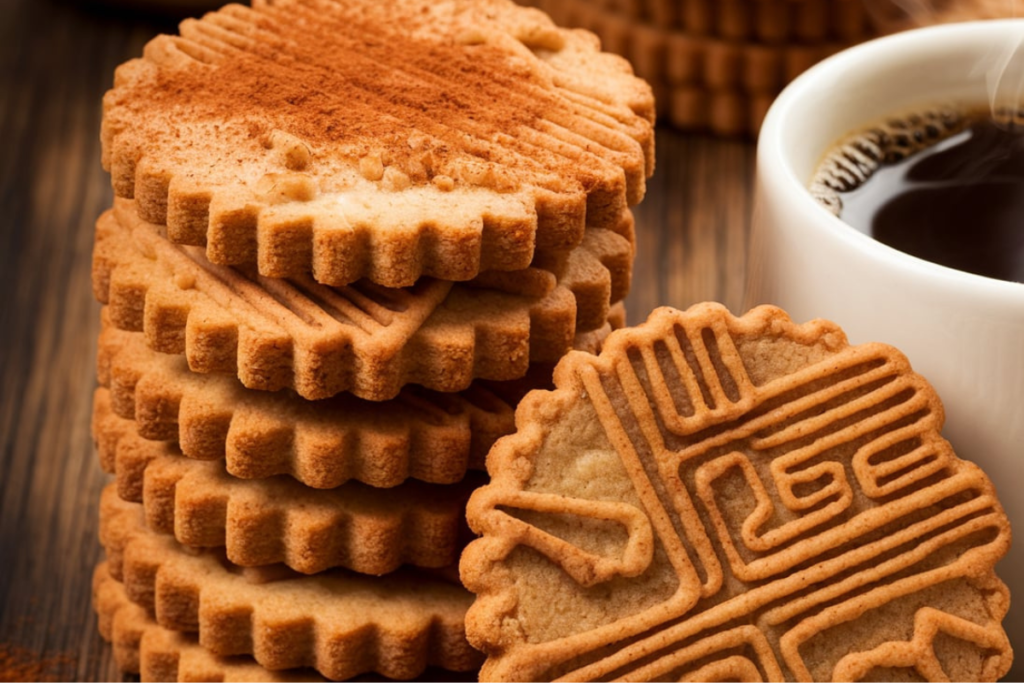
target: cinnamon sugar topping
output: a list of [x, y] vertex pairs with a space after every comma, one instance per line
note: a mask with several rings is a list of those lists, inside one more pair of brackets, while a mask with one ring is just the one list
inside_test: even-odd
[[[234, 5], [181, 25], [181, 36], [160, 36], [147, 45], [144, 58], [122, 65], [104, 103], [103, 154], [117, 195], [136, 199], [143, 220], [167, 224], [169, 238], [183, 244], [207, 245], [212, 259], [227, 266], [255, 260], [247, 235], [263, 221], [263, 208], [284, 202], [308, 202], [303, 215], [288, 215], [313, 227], [311, 244], [258, 253], [260, 273], [276, 277], [316, 268], [319, 282], [338, 286], [365, 276], [387, 286], [406, 286], [423, 275], [464, 281], [487, 269], [518, 270], [529, 265], [534, 249], [566, 249], [579, 245], [584, 224], [606, 228], [643, 195], [646, 176], [653, 170], [653, 101], [648, 87], [634, 77], [620, 58], [599, 52], [591, 39], [555, 27], [543, 13], [502, 0], [391, 0], [255, 0], [253, 9]], [[358, 229], [440, 233], [438, 256], [419, 253], [401, 263], [381, 262], [377, 254], [359, 256], [343, 233], [356, 225], [352, 211], [371, 215]], [[307, 175], [309, 187], [280, 194], [266, 192], [266, 177], [284, 173]], [[310, 254], [308, 263], [278, 263], [281, 254]], [[445, 196], [461, 189], [473, 196], [458, 198], [459, 212]], [[411, 253], [431, 247], [415, 243], [389, 253]], [[390, 204], [393, 192], [406, 192], [402, 207]]]
[[[467, 155], [485, 162], [501, 162], [499, 150], [486, 143], [537, 125], [543, 119], [572, 115], [573, 104], [555, 91], [533, 62], [509, 44], [510, 36], [478, 27], [491, 3], [436, 3], [405, 2], [383, 3], [387, 9], [366, 3], [278, 2], [258, 6], [254, 13], [234, 6], [200, 21], [184, 22], [181, 32], [193, 40], [220, 42], [217, 50], [201, 54], [198, 61], [153, 70], [119, 91], [118, 103], [134, 117], [220, 124], [244, 123], [249, 137], [264, 146], [285, 147], [285, 166], [299, 171], [309, 163], [310, 146], [331, 148], [358, 160], [375, 147], [384, 148], [388, 162], [412, 177], [426, 181], [438, 174], [460, 176], [452, 168], [454, 158]], [[571, 174], [585, 186], [598, 182], [589, 171], [565, 159], [548, 158], [550, 172]], [[530, 28], [522, 39], [549, 47], [559, 44], [556, 32]]]
[[[535, 124], [545, 108], [566, 106], [544, 91], [529, 92], [530, 73], [505, 51], [484, 41], [460, 45], [456, 36], [425, 40], [397, 34], [387, 26], [377, 26], [339, 12], [314, 25], [299, 13], [279, 10], [256, 16], [255, 28], [260, 39], [226, 55], [207, 68], [163, 69], [133, 90], [133, 103], [143, 112], [166, 112], [190, 120], [253, 122], [250, 130], [261, 136], [265, 125], [283, 132], [314, 145], [339, 144], [354, 151], [373, 142], [385, 145], [394, 164], [407, 165], [415, 154], [408, 140], [418, 131], [437, 130], [437, 140], [430, 150], [442, 164], [454, 148], [465, 148], [456, 127], [439, 127], [436, 122], [458, 123], [493, 134]], [[486, 150], [479, 155], [487, 161]]]

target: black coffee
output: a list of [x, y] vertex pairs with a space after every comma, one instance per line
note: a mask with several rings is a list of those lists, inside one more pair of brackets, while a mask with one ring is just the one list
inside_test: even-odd
[[[1024, 127], [995, 122], [987, 115], [964, 117], [944, 127], [890, 126], [873, 132], [882, 136], [880, 147], [854, 138], [853, 147], [847, 146], [838, 170], [852, 173], [853, 178], [837, 178], [835, 167], [827, 185], [833, 189], [833, 208], [843, 221], [895, 249], [945, 266], [993, 278], [1024, 283]], [[912, 135], [908, 140], [892, 140], [895, 135]]]

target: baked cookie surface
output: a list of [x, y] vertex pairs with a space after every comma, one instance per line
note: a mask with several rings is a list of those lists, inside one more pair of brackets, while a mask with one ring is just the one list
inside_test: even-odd
[[225, 657], [215, 655], [199, 645], [198, 640], [194, 635], [165, 629], [158, 625], [146, 609], [130, 601], [124, 586], [111, 576], [107, 562], [101, 562], [94, 571], [92, 586], [93, 603], [101, 636], [111, 643], [115, 662], [124, 672], [139, 674], [142, 680], [153, 681], [321, 681], [327, 680], [310, 669], [271, 671], [259, 665], [250, 657], [241, 656]]
[[103, 159], [118, 197], [135, 199], [141, 218], [167, 227], [168, 237], [176, 243], [205, 246], [209, 261], [222, 265], [253, 265], [266, 277], [311, 276], [320, 283], [339, 287], [364, 278], [388, 287], [407, 287], [423, 276], [463, 282], [486, 270], [519, 270], [528, 267], [538, 252], [566, 251], [578, 245], [586, 227], [609, 227], [627, 206], [640, 201], [653, 166], [653, 96], [621, 57], [602, 53], [593, 35], [556, 28], [544, 14], [504, 0], [392, 0], [256, 0], [252, 8], [234, 5], [181, 24], [179, 36], [159, 36], [147, 45], [143, 57], [121, 65], [104, 100]]
[[716, 304], [702, 304], [684, 312], [659, 308], [644, 325], [612, 334], [599, 357], [571, 354], [555, 370], [555, 391], [529, 393], [516, 411], [517, 433], [499, 440], [487, 458], [492, 482], [472, 495], [467, 513], [470, 524], [483, 537], [469, 545], [460, 563], [463, 581], [478, 597], [467, 615], [467, 636], [489, 657], [480, 677], [487, 680], [996, 680], [1008, 670], [1013, 654], [1001, 624], [1010, 596], [992, 568], [1010, 545], [1009, 523], [986, 476], [972, 463], [958, 459], [940, 433], [944, 411], [934, 391], [897, 350], [881, 344], [849, 345], [839, 327], [820, 320], [797, 326], [781, 310], [763, 306], [738, 319]]
[[106, 550], [110, 575], [124, 585], [128, 598], [154, 615], [157, 623], [167, 630], [197, 634], [199, 644], [216, 656], [251, 655], [260, 665], [270, 670], [312, 668], [325, 677], [340, 680], [371, 672], [398, 679], [417, 677], [430, 665], [453, 671], [475, 670], [481, 657], [464, 638], [464, 614], [472, 598], [447, 570], [416, 570], [409, 567], [377, 578], [336, 569], [306, 577], [278, 564], [242, 569], [226, 561], [221, 553], [210, 550], [194, 551], [179, 545], [173, 538], [152, 532], [145, 526], [142, 506], [121, 500], [112, 485], [103, 491], [100, 506], [100, 540]]
[[[628, 291], [633, 244], [614, 230], [592, 229], [558, 275], [535, 266], [519, 271], [515, 283], [490, 272], [471, 282], [461, 283], [424, 278], [409, 288], [385, 288], [365, 280], [345, 287], [327, 287], [306, 276], [287, 280], [258, 276], [249, 269], [212, 265], [200, 248], [175, 245], [162, 235], [162, 227], [139, 219], [130, 201], [120, 200], [97, 221], [92, 273], [95, 298], [109, 306], [109, 319], [120, 329], [144, 332], [150, 348], [164, 353], [184, 354], [192, 372], [235, 374], [247, 388], [271, 391], [288, 388], [313, 401], [347, 391], [373, 402], [393, 398], [409, 383], [444, 392], [463, 391], [474, 379], [515, 380], [525, 376], [531, 363], [553, 363], [574, 346], [576, 335], [601, 330], [613, 315], [612, 307]], [[615, 229], [630, 233], [631, 217], [620, 213]]]

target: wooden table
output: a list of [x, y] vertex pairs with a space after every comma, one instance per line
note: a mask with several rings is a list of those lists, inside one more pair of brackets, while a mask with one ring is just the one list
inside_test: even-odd
[[[99, 309], [90, 292], [90, 263], [94, 219], [113, 201], [108, 175], [100, 168], [100, 101], [118, 63], [140, 54], [146, 39], [160, 31], [174, 31], [174, 21], [120, 15], [73, 0], [1, 0], [0, 13], [0, 275], [4, 302], [0, 306], [0, 392], [0, 634], [0, 679], [17, 671], [26, 680], [121, 680], [109, 650], [98, 634], [90, 593], [91, 572], [103, 554], [97, 539], [97, 502], [106, 478], [96, 461], [89, 430]], [[658, 132], [657, 170], [644, 203], [637, 210], [639, 247], [633, 289], [628, 301], [630, 322], [638, 323], [657, 305], [686, 306], [705, 299], [718, 299], [738, 313], [742, 299], [754, 153], [752, 144], [682, 134], [661, 127]]]

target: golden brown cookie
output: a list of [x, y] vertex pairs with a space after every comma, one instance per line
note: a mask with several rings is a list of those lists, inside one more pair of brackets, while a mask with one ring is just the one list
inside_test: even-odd
[[958, 458], [940, 434], [944, 409], [934, 391], [897, 350], [878, 343], [850, 346], [838, 326], [820, 320], [797, 326], [780, 309], [762, 306], [737, 319], [717, 304], [701, 304], [685, 312], [659, 308], [643, 326], [616, 332], [598, 357], [572, 353], [557, 366], [554, 392], [532, 392], [517, 408], [517, 433], [498, 441], [487, 460], [492, 482], [472, 495], [467, 515], [473, 529], [484, 536], [467, 547], [461, 562], [462, 580], [478, 597], [467, 617], [467, 635], [488, 657], [482, 680], [996, 680], [1008, 670], [1013, 655], [1002, 625], [1009, 593], [992, 569], [1010, 545], [1010, 526], [989, 480], [974, 464]]
[[[183, 454], [192, 459], [224, 461], [227, 474], [249, 480], [284, 474], [314, 488], [332, 488], [354, 479], [376, 487], [394, 487], [409, 478], [435, 483], [453, 483], [462, 480], [468, 470], [483, 470], [486, 453], [497, 438], [513, 431], [513, 407], [528, 390], [550, 387], [552, 366], [534, 366], [523, 379], [501, 382], [477, 381], [464, 392], [446, 394], [408, 386], [386, 404], [368, 402], [345, 394], [311, 403], [290, 392], [262, 392], [246, 389], [232, 376], [191, 373], [183, 357], [157, 353], [146, 346], [141, 333], [121, 331], [112, 325], [104, 308], [97, 357], [98, 382], [109, 390], [112, 412], [135, 422], [138, 433], [148, 440], [177, 441]], [[626, 324], [622, 303], [614, 305], [609, 320], [601, 330], [576, 336], [573, 348], [594, 353], [611, 330]], [[122, 487], [121, 495], [136, 499], [140, 491], [130, 494]]]
[[[200, 646], [195, 635], [163, 629], [144, 609], [129, 600], [123, 585], [111, 577], [106, 561], [97, 567], [93, 575], [93, 604], [98, 616], [100, 634], [110, 642], [117, 665], [123, 672], [139, 674], [142, 681], [217, 681], [230, 682], [263, 681], [274, 682], [325, 681], [323, 677], [311, 669], [270, 670], [258, 664], [249, 656], [217, 656]], [[475, 671], [455, 672], [429, 667], [414, 680], [431, 681], [476, 680]], [[379, 676], [365, 674], [353, 680], [379, 680]]]
[[247, 389], [233, 376], [191, 373], [183, 357], [157, 353], [146, 347], [142, 333], [122, 331], [111, 325], [105, 308], [98, 346], [98, 379], [110, 391], [113, 410], [123, 418], [135, 420], [140, 434], [148, 439], [178, 441], [184, 454], [193, 459], [226, 461], [227, 472], [245, 480], [285, 474], [316, 488], [333, 488], [352, 478], [377, 487], [394, 486], [409, 478], [441, 484], [460, 481], [468, 469], [483, 469], [484, 457], [495, 439], [512, 431], [514, 403], [527, 391], [550, 383], [550, 371], [539, 368], [521, 381], [488, 384], [479, 380], [468, 390], [450, 395], [407, 385], [397, 397], [381, 405], [344, 394], [312, 403], [290, 392], [263, 392]]
[[[93, 261], [93, 284], [96, 297], [110, 306], [111, 320], [121, 329], [145, 331], [148, 345], [161, 352], [185, 354], [193, 371], [236, 374], [247, 387], [272, 391], [291, 387], [306, 399], [326, 398], [346, 390], [373, 401], [393, 398], [405, 384], [413, 383], [444, 392], [462, 391], [473, 379], [510, 380], [524, 376], [531, 362], [555, 362], [572, 346], [574, 334], [600, 328], [607, 318], [614, 298], [629, 283], [621, 268], [631, 259], [632, 245], [623, 236], [604, 230], [604, 239], [584, 242], [574, 258], [561, 282], [551, 273], [534, 267], [525, 271], [517, 294], [467, 283], [455, 283], [424, 278], [408, 289], [387, 289], [366, 281], [332, 289], [306, 278], [283, 280], [259, 277], [248, 271], [210, 264], [199, 248], [175, 246], [162, 237], [157, 226], [139, 220], [128, 201], [121, 200], [98, 220]], [[585, 310], [593, 328], [577, 328], [577, 313]]]
[[342, 679], [369, 671], [393, 678], [412, 678], [431, 665], [456, 671], [474, 670], [481, 657], [465, 640], [464, 615], [473, 597], [442, 573], [406, 569], [381, 577], [370, 577], [336, 569], [311, 576], [302, 576], [278, 564], [259, 568], [237, 568], [212, 551], [188, 552], [171, 538], [146, 530], [141, 506], [121, 500], [111, 485], [102, 494], [100, 516], [100, 539], [106, 549], [110, 574], [123, 583], [130, 599], [153, 613], [158, 623], [169, 630], [197, 633], [200, 646], [219, 656], [251, 654], [258, 664], [272, 670], [310, 667], [327, 678]]
[[146, 46], [143, 57], [121, 65], [104, 100], [103, 159], [118, 197], [133, 198], [143, 220], [165, 225], [171, 241], [204, 247], [211, 264], [254, 266], [263, 277], [311, 276], [317, 282], [338, 287], [364, 279], [389, 287], [411, 286], [423, 276], [464, 282], [484, 271], [526, 269], [539, 251], [572, 249], [582, 241], [585, 226], [610, 228], [625, 207], [640, 201], [653, 166], [652, 93], [618, 56], [606, 54], [586, 35], [556, 28], [544, 14], [504, 0], [422, 1], [255, 0], [252, 8], [232, 4], [199, 20], [183, 21], [179, 36], [158, 36]]
[[271, 671], [259, 665], [249, 656], [219, 657], [202, 648], [193, 635], [168, 630], [160, 627], [144, 609], [129, 600], [123, 586], [109, 575], [107, 562], [103, 562], [94, 570], [92, 586], [93, 605], [98, 617], [100, 635], [111, 643], [115, 661], [122, 671], [141, 675], [143, 681], [283, 681], [325, 681], [323, 677], [311, 670], [293, 670]]
[[111, 410], [109, 391], [101, 388], [95, 393], [92, 431], [103, 470], [116, 476], [116, 488], [121, 499], [143, 504], [148, 529], [173, 536], [184, 546], [223, 549], [230, 563], [250, 567], [280, 563], [307, 575], [340, 566], [360, 573], [380, 575], [396, 570], [402, 564], [432, 568], [453, 566], [467, 539], [464, 520], [465, 503], [473, 489], [485, 482], [483, 475], [473, 473], [454, 485], [433, 485], [411, 480], [385, 491], [354, 482], [329, 490], [311, 489], [286, 476], [257, 480], [243, 480], [230, 476], [222, 461], [204, 462], [185, 458], [174, 443], [141, 439], [133, 422], [116, 416]]

